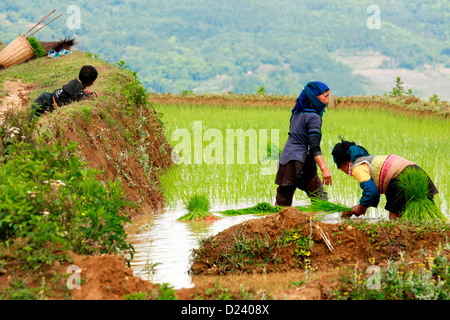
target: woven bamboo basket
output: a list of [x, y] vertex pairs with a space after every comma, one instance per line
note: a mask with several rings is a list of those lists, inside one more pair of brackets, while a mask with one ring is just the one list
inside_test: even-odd
[[3, 68], [7, 68], [24, 62], [32, 58], [35, 54], [34, 50], [28, 41], [23, 35], [20, 35], [15, 39], [7, 46], [0, 52], [0, 64]]

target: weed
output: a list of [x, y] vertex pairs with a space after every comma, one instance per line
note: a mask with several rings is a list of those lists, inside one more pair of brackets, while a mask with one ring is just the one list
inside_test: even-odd
[[137, 293], [132, 293], [124, 295], [124, 299], [127, 300], [147, 300], [147, 293], [143, 292], [135, 292]]
[[[31, 138], [35, 122], [29, 123], [25, 113], [16, 115], [12, 113], [9, 118], [13, 120], [0, 128], [0, 139], [8, 147], [2, 151], [4, 155], [0, 160], [0, 237], [3, 241], [2, 246], [12, 246], [18, 250], [17, 259], [22, 262], [24, 268], [36, 269], [50, 264], [55, 260], [67, 260], [66, 256], [56, 252], [71, 250], [78, 253], [119, 253], [124, 252], [133, 254], [134, 249], [126, 240], [126, 234], [121, 224], [129, 220], [121, 212], [129, 202], [123, 198], [120, 182], [104, 183], [96, 179], [98, 172], [92, 169], [86, 169], [84, 164], [75, 156], [76, 144], [64, 142], [59, 138], [48, 144], [46, 134], [42, 134], [36, 141]], [[18, 132], [12, 137], [11, 128], [17, 128]], [[20, 238], [22, 242], [16, 242]]]
[[345, 271], [342, 275], [341, 280], [343, 284], [340, 290], [336, 291], [336, 299], [343, 299], [366, 300], [448, 300], [450, 297], [449, 291], [450, 287], [449, 278], [450, 265], [448, 260], [449, 250], [448, 243], [445, 248], [439, 245], [434, 254], [425, 256], [425, 263], [416, 263], [406, 261], [402, 255], [400, 260], [396, 262], [390, 260], [385, 270], [378, 268], [375, 273], [369, 272], [364, 273], [364, 269], [355, 264], [354, 269]]
[[207, 298], [214, 300], [232, 300], [233, 298], [232, 294], [230, 289], [224, 288], [222, 286], [219, 282], [219, 278], [216, 278], [213, 288], [207, 289], [205, 292]]
[[168, 283], [164, 283], [162, 284], [156, 284], [157, 288], [157, 290], [153, 290], [151, 293], [151, 297], [155, 300], [178, 300], [178, 298], [176, 297], [174, 289]]
[[271, 255], [273, 247], [269, 236], [261, 237], [256, 235], [248, 239], [244, 234], [239, 233], [235, 238], [232, 247], [227, 251], [222, 254], [222, 260], [231, 271], [238, 272], [248, 270], [248, 267], [257, 265], [266, 264], [275, 261], [275, 258]]
[[279, 247], [292, 246], [293, 248], [291, 252], [294, 262], [296, 262], [299, 267], [308, 268], [310, 267], [310, 259], [308, 258], [311, 254], [314, 243], [312, 240], [312, 233], [308, 236], [303, 235], [301, 229], [292, 229], [290, 230], [284, 230], [281, 236], [274, 241], [275, 245]]

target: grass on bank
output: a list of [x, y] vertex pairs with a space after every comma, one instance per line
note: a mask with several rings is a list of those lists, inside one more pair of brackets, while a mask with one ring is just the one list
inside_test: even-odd
[[[143, 127], [142, 123], [155, 127], [159, 125], [144, 109], [152, 110], [147, 101], [146, 92], [137, 79], [136, 74], [120, 65], [115, 66], [94, 58], [90, 53], [74, 52], [58, 59], [40, 58], [0, 71], [0, 84], [7, 80], [20, 81], [30, 87], [29, 100], [33, 101], [41, 92], [51, 92], [77, 77], [81, 66], [86, 64], [95, 65], [100, 75], [91, 89], [104, 93], [94, 101], [88, 100], [73, 103], [33, 121], [29, 120], [29, 105], [23, 110], [11, 110], [6, 113], [7, 122], [0, 126], [0, 269], [14, 275], [33, 273], [37, 274], [55, 261], [70, 262], [68, 250], [78, 254], [93, 254], [112, 253], [122, 255], [129, 263], [134, 254], [134, 247], [128, 243], [124, 226], [129, 220], [127, 209], [136, 207], [137, 203], [131, 203], [123, 192], [121, 180], [98, 179], [103, 172], [90, 168], [81, 158], [77, 144], [64, 139], [62, 131], [66, 125], [73, 125], [77, 121], [88, 124], [94, 115], [99, 115], [115, 130], [115, 134], [122, 134], [134, 149], [128, 157], [135, 157], [148, 173], [149, 181], [156, 168], [151, 166], [150, 155], [146, 148], [149, 133]], [[0, 294], [0, 298], [7, 299], [13, 297], [20, 290], [31, 292], [22, 285], [6, 287]], [[125, 130], [115, 122], [116, 117], [133, 119], [135, 126]], [[32, 296], [36, 299], [50, 298], [46, 295]]]
[[122, 210], [129, 204], [124, 198], [120, 183], [116, 181], [101, 182], [95, 178], [99, 172], [89, 168], [75, 155], [76, 144], [64, 142], [60, 139], [44, 134], [36, 140], [33, 136], [35, 131], [36, 121], [29, 122], [27, 112], [18, 113], [10, 112], [8, 123], [0, 127], [0, 165], [0, 237], [1, 243], [0, 266], [7, 269], [17, 265], [24, 269], [37, 270], [46, 265], [50, 265], [54, 260], [64, 261], [70, 258], [64, 253], [69, 250], [82, 254], [121, 253], [133, 255], [134, 248], [126, 242], [126, 234], [123, 228], [123, 223], [129, 220]]
[[435, 249], [430, 250], [426, 249], [422, 249], [421, 254], [424, 262], [413, 262], [408, 260], [404, 257], [405, 253], [401, 252], [400, 260], [389, 260], [386, 268], [381, 268], [375, 265], [365, 268], [357, 264], [350, 268], [345, 268], [340, 275], [341, 287], [334, 292], [334, 299], [339, 300], [450, 300], [450, 265], [449, 261], [450, 247], [449, 243], [443, 244], [440, 243]]

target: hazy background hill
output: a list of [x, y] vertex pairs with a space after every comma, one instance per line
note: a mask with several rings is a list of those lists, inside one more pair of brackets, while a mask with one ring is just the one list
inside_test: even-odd
[[75, 35], [79, 42], [78, 49], [91, 52], [110, 62], [124, 61], [132, 69], [138, 72], [139, 78], [149, 91], [180, 93], [184, 91], [254, 93], [262, 86], [268, 94], [297, 94], [308, 80], [320, 80], [326, 82], [336, 95], [382, 94], [393, 88], [395, 77], [401, 76], [407, 89], [412, 88], [416, 94], [426, 99], [433, 94], [444, 100], [450, 100], [450, 4], [449, 0], [423, 1], [377, 1], [381, 22], [380, 29], [370, 29], [367, 25], [368, 19], [375, 18], [374, 12], [367, 12], [373, 1], [351, 1], [339, 2], [328, 0], [305, 1], [277, 0], [226, 0], [222, 1], [204, 0], [163, 0], [153, 1], [135, 0], [77, 1], [76, 5], [80, 10], [80, 28], [70, 28], [75, 18], [73, 11], [66, 12], [70, 4], [57, 1], [18, 0], [0, 3], [0, 41], [8, 43], [55, 8], [63, 16], [38, 33], [37, 38], [44, 42]]

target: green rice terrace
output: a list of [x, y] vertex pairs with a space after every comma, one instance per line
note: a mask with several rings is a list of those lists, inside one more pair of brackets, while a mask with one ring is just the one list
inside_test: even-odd
[[[444, 101], [423, 101], [395, 90], [382, 96], [333, 97], [323, 117], [321, 150], [333, 178], [332, 186], [325, 186], [330, 202], [311, 201], [300, 189], [296, 191], [292, 208], [275, 206], [277, 159], [288, 137], [289, 119], [296, 96], [266, 95], [263, 88], [253, 95], [229, 94], [194, 94], [188, 91], [179, 95], [148, 93], [141, 85], [136, 74], [121, 61], [110, 65], [89, 53], [75, 52], [56, 59], [40, 58], [0, 71], [0, 237], [0, 298], [5, 300], [20, 299], [41, 299], [250, 300], [336, 300], [358, 299], [407, 300], [412, 299], [449, 300], [449, 272], [450, 158], [450, 105]], [[389, 220], [383, 195], [377, 208], [369, 208], [364, 216], [347, 219], [339, 215], [358, 203], [361, 193], [357, 180], [351, 179], [334, 165], [331, 152], [340, 135], [365, 146], [371, 154], [397, 154], [416, 163], [428, 173], [439, 191], [434, 200], [436, 206], [420, 205], [419, 209], [428, 208], [423, 216], [412, 209], [407, 218]], [[76, 77], [80, 67], [86, 64], [95, 65], [100, 75], [91, 90], [103, 93], [97, 98], [74, 103], [33, 121], [28, 116], [30, 104], [40, 93], [52, 91]]]

